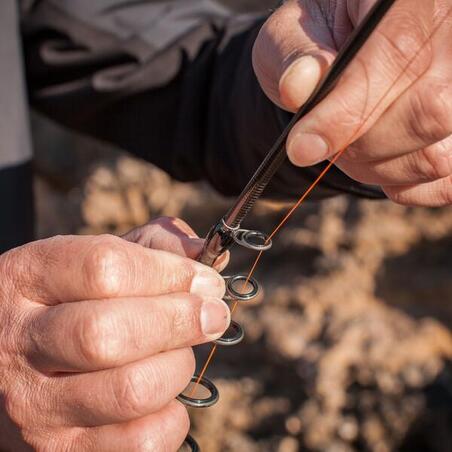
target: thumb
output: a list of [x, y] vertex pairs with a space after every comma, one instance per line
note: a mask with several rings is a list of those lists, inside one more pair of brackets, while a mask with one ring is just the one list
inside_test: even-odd
[[262, 88], [268, 97], [276, 104], [282, 108], [291, 111], [296, 111], [308, 98], [319, 82], [322, 76], [336, 56], [335, 42], [325, 16], [316, 2], [289, 1], [273, 13], [261, 29], [254, 46], [253, 53], [253, 64], [256, 75]]
[[[292, 128], [287, 141], [287, 152], [290, 160], [297, 166], [309, 166], [330, 158], [359, 139], [371, 129], [392, 104], [428, 70], [431, 62], [431, 45], [426, 45], [431, 39], [434, 2], [399, 0], [393, 6], [378, 28], [345, 71], [341, 79], [332, 92]], [[364, 14], [365, 10], [359, 10], [358, 14]]]

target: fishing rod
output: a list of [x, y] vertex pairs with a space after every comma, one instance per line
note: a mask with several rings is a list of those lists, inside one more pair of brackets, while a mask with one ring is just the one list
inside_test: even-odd
[[265, 244], [266, 238], [263, 234], [256, 232], [247, 235], [246, 231], [240, 230], [240, 225], [262, 194], [274, 175], [286, 160], [286, 143], [288, 136], [294, 125], [315, 108], [334, 88], [345, 70], [360, 50], [396, 0], [380, 0], [373, 7], [362, 22], [351, 35], [337, 56], [331, 67], [308, 100], [293, 117], [288, 125], [277, 140], [255, 173], [227, 213], [212, 228], [207, 236], [204, 248], [199, 258], [199, 262], [212, 267], [217, 259], [235, 243], [260, 251], [270, 244]]
[[[286, 160], [286, 141], [294, 125], [315, 108], [334, 88], [345, 71], [385, 16], [396, 0], [379, 0], [369, 12], [361, 23], [350, 36], [329, 69], [305, 104], [299, 109], [281, 135], [276, 141], [259, 167], [227, 213], [212, 227], [206, 238], [204, 247], [198, 259], [202, 263], [212, 267], [218, 258], [235, 244], [262, 253], [272, 247], [271, 236], [258, 231], [241, 229], [241, 224], [262, 194], [274, 175]], [[232, 321], [224, 336], [217, 340], [201, 373], [192, 377], [191, 384], [177, 399], [187, 406], [198, 408], [205, 408], [213, 405], [219, 400], [219, 392], [215, 386], [204, 374], [217, 346], [229, 346], [238, 344], [243, 340], [244, 332], [241, 326], [236, 322]], [[225, 277], [226, 287], [225, 301], [247, 302], [258, 296], [259, 284], [251, 277], [254, 267], [248, 276], [238, 275], [231, 277]], [[195, 440], [189, 435], [186, 439], [184, 445], [194, 452], [200, 450]], [[199, 384], [210, 394], [205, 398], [194, 398], [194, 392]]]

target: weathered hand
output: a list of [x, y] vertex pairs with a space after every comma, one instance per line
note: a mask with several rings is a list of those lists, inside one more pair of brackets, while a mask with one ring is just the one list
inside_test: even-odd
[[[409, 69], [400, 79], [354, 140], [337, 164], [346, 174], [360, 182], [382, 186], [387, 195], [395, 202], [412, 205], [439, 206], [452, 204], [452, 15], [450, 14], [431, 40], [427, 38], [449, 12], [452, 6], [452, 0], [398, 0], [376, 32], [345, 73], [343, 78], [333, 92], [295, 127], [289, 136], [287, 149], [290, 160], [298, 166], [308, 166], [330, 158], [349, 143], [377, 103], [424, 43], [428, 41]], [[304, 103], [346, 39], [376, 0], [289, 0], [268, 19], [255, 44], [253, 59], [256, 73], [263, 89], [272, 100], [283, 108], [294, 111]]]
[[[190, 346], [215, 339], [222, 335], [229, 322], [230, 312], [222, 300], [225, 285], [217, 272], [182, 255], [198, 253], [201, 245], [189, 228], [178, 220], [163, 219], [126, 235], [127, 240], [111, 236], [61, 237], [35, 242], [0, 256], [0, 450], [17, 452], [30, 449], [42, 451], [176, 451], [188, 432], [189, 422], [185, 408], [174, 399], [187, 385], [194, 371], [194, 358]], [[127, 241], [146, 240], [154, 249]]]

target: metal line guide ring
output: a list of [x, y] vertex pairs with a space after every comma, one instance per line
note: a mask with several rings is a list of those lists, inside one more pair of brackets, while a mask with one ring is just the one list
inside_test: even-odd
[[[245, 302], [250, 301], [255, 298], [258, 294], [259, 290], [259, 284], [254, 278], [250, 278], [245, 275], [238, 275], [230, 277], [224, 277], [226, 284], [226, 296], [224, 297], [225, 301], [234, 301]], [[251, 289], [244, 293], [242, 291], [244, 284], [251, 285]], [[242, 287], [237, 288], [237, 283], [242, 283]]]
[[217, 339], [214, 343], [221, 346], [234, 346], [239, 344], [244, 338], [245, 334], [243, 328], [235, 321], [231, 320], [230, 326], [221, 338]]
[[233, 237], [235, 242], [239, 245], [246, 248], [250, 249], [254, 251], [265, 251], [269, 250], [272, 246], [272, 242], [268, 235], [258, 231], [240, 229], [233, 232]]
[[[180, 394], [177, 398], [180, 402], [187, 406], [195, 408], [206, 408], [210, 407], [214, 405], [218, 402], [219, 398], [219, 394], [218, 390], [214, 384], [209, 380], [204, 377], [198, 383], [210, 392], [210, 396], [204, 399], [200, 398], [193, 398], [189, 396], [184, 394], [189, 389], [190, 385], [186, 388], [184, 392]], [[199, 376], [195, 374], [191, 379], [191, 383], [197, 384]]]
[[182, 447], [186, 446], [189, 447], [191, 452], [200, 452], [200, 448], [198, 444], [193, 438], [192, 436], [188, 435], [187, 436]]

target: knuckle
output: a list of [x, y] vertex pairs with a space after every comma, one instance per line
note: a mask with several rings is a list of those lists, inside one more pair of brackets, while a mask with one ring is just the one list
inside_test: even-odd
[[413, 166], [415, 172], [424, 176], [426, 181], [432, 181], [446, 177], [450, 174], [450, 166], [447, 158], [444, 158], [438, 150], [434, 148], [427, 148], [420, 151], [420, 155], [413, 155]]
[[161, 443], [165, 440], [163, 435], [161, 435], [158, 431], [151, 434], [153, 435], [147, 434], [148, 435], [143, 434], [139, 434], [134, 440], [134, 444], [130, 448], [130, 452], [163, 452], [164, 450]]
[[56, 266], [61, 259], [59, 250], [70, 240], [67, 236], [56, 236], [51, 238], [35, 241], [11, 250], [0, 256], [0, 273], [2, 276], [2, 281], [7, 282], [10, 298], [14, 298], [14, 295], [29, 298], [34, 298], [44, 296], [47, 291], [46, 282], [43, 274], [49, 267]]
[[78, 345], [80, 354], [88, 363], [103, 367], [110, 365], [119, 359], [120, 349], [116, 345], [120, 342], [114, 338], [118, 336], [112, 334], [113, 330], [111, 320], [105, 314], [101, 314], [94, 309], [90, 311], [88, 315], [76, 323], [74, 334], [75, 338], [75, 343]]
[[[0, 272], [3, 282], [1, 290], [7, 292], [6, 294], [10, 300], [16, 295], [24, 295], [28, 288], [35, 286], [37, 288], [42, 284], [34, 266], [35, 262], [42, 258], [38, 254], [39, 248], [33, 243], [17, 248], [13, 249], [0, 256]], [[45, 265], [46, 259], [43, 259], [43, 265]]]
[[3, 401], [3, 408], [6, 415], [19, 429], [25, 428], [26, 424], [23, 414], [28, 407], [24, 406], [24, 401], [17, 391], [8, 391], [7, 393], [2, 395]]
[[[4, 419], [15, 425], [18, 430], [23, 434], [29, 433], [31, 424], [33, 422], [41, 427], [47, 424], [49, 420], [49, 409], [50, 405], [47, 400], [42, 400], [37, 394], [41, 395], [44, 393], [43, 384], [40, 378], [36, 378], [26, 382], [21, 380], [20, 376], [13, 381], [10, 378], [10, 388], [3, 388], [1, 396], [2, 400], [2, 414]], [[35, 417], [39, 412], [39, 418]]]
[[59, 444], [59, 448], [56, 448], [56, 450], [64, 450], [68, 452], [89, 451], [96, 450], [96, 435], [92, 435], [91, 431], [87, 429], [81, 429], [79, 430], [75, 430], [71, 432], [66, 434], [63, 440], [64, 444], [63, 445]]
[[404, 206], [412, 206], [413, 204], [409, 198], [402, 192], [398, 191], [387, 190], [386, 193], [389, 199], [395, 203]]
[[412, 100], [412, 109], [411, 120], [409, 124], [412, 133], [419, 137], [424, 141], [428, 143], [433, 143], [441, 140], [452, 134], [452, 114], [451, 110], [452, 98], [450, 88], [444, 84], [432, 84], [417, 91]]
[[451, 177], [444, 180], [439, 191], [439, 206], [448, 206], [452, 204], [452, 177]]
[[150, 434], [145, 432], [138, 434], [134, 441], [134, 443], [130, 450], [134, 452], [165, 452], [170, 450], [167, 446], [167, 438], [162, 432], [157, 429]]
[[2, 275], [2, 279], [13, 279], [17, 273], [21, 275], [21, 270], [26, 270], [26, 269], [24, 264], [26, 260], [22, 258], [23, 250], [17, 249], [13, 249], [5, 253], [0, 256], [0, 270]]
[[411, 206], [440, 207], [447, 206], [452, 204], [452, 176], [433, 183], [431, 187], [427, 192], [424, 188], [421, 192], [417, 191], [407, 191], [395, 188], [385, 187], [384, 190], [389, 199], [398, 204], [405, 206]]
[[88, 289], [98, 296], [107, 297], [114, 297], [120, 292], [121, 275], [123, 272], [123, 267], [126, 261], [126, 255], [122, 240], [114, 236], [108, 235], [97, 237], [83, 262], [83, 270], [84, 280]]
[[153, 266], [155, 278], [159, 281], [162, 293], [167, 294], [177, 292], [188, 291], [195, 274], [196, 273], [195, 266], [189, 259], [184, 258], [174, 255], [156, 253], [153, 257]]
[[361, 156], [363, 153], [363, 151], [361, 147], [361, 139], [357, 141], [359, 142], [355, 142], [348, 146], [346, 151], [342, 154], [341, 159], [344, 162], [348, 162], [352, 164], [353, 164], [360, 161], [361, 160]]
[[184, 434], [186, 436], [188, 433], [190, 429], [190, 418], [187, 410], [183, 404], [179, 402], [175, 402], [175, 411], [174, 416], [177, 420], [177, 424], [180, 429]]
[[[427, 70], [431, 63], [432, 59], [432, 51], [431, 46], [424, 45], [427, 37], [426, 32], [426, 28], [420, 25], [420, 19], [418, 14], [404, 8], [401, 8], [392, 12], [391, 16], [387, 18], [385, 26], [376, 30], [379, 35], [379, 47], [386, 57], [380, 61], [392, 66], [392, 70], [396, 69], [397, 73], [402, 69], [410, 79], [416, 79]], [[416, 58], [418, 50], [423, 45], [423, 52], [422, 57]]]
[[[188, 434], [190, 427], [190, 421], [188, 413], [185, 407], [179, 402], [174, 401], [168, 408], [159, 414], [159, 423], [165, 426], [162, 428], [155, 428], [150, 432], [144, 429], [136, 436], [133, 450], [139, 452], [151, 451], [156, 452], [165, 452], [174, 448], [174, 435], [184, 437]], [[177, 426], [177, 431], [168, 431], [168, 426]]]
[[142, 369], [134, 367], [135, 368], [123, 370], [118, 376], [116, 384], [114, 385], [113, 394], [115, 404], [120, 415], [126, 418], [133, 417], [139, 417], [143, 415], [143, 403], [148, 400], [149, 394], [158, 391], [153, 391], [151, 387], [155, 387], [155, 378], [149, 378]]
[[407, 196], [405, 191], [403, 189], [393, 186], [382, 186], [382, 188], [384, 192], [388, 199], [389, 199], [395, 203], [401, 205], [405, 205], [409, 207], [410, 203]]
[[189, 384], [192, 377], [196, 369], [196, 362], [194, 353], [192, 347], [187, 347], [181, 350], [182, 355], [181, 358], [181, 364], [180, 373], [182, 386], [183, 390]]

